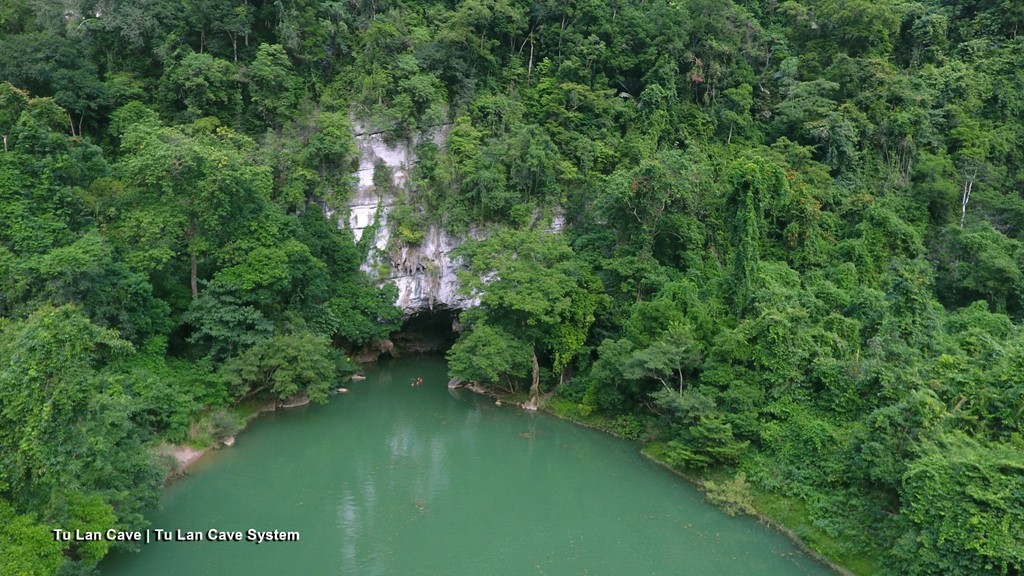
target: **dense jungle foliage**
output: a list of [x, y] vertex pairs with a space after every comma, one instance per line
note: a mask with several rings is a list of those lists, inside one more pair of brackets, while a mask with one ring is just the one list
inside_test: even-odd
[[[604, 418], [625, 435], [653, 439], [661, 459], [712, 479], [708, 493], [746, 510], [750, 501], [784, 519], [813, 546], [861, 574], [1020, 576], [1024, 566], [1024, 4], [1015, 0], [419, 0], [7, 0], [0, 4], [0, 480], [0, 574], [88, 574], [112, 543], [54, 542], [51, 529], [141, 528], [164, 477], [151, 447], [160, 441], [207, 441], [233, 428], [228, 407], [248, 398], [306, 395], [320, 401], [337, 378], [353, 369], [344, 353], [400, 326], [394, 287], [381, 287], [358, 271], [366, 251], [330, 218], [352, 192], [357, 155], [352, 121], [414, 144], [419, 162], [393, 218], [398, 241], [415, 246], [429, 224], [488, 237], [463, 245], [465, 288], [481, 295], [481, 305], [461, 315], [462, 334], [448, 355], [453, 375], [513, 391], [523, 389], [576, 418]], [[422, 135], [431, 130], [447, 131], [442, 146]], [[564, 232], [549, 233], [552, 218], [563, 216]]]

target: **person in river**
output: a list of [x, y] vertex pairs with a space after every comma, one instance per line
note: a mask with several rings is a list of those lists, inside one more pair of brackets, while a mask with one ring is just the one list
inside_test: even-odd
[[420, 386], [418, 385], [422, 384], [422, 377], [418, 377], [415, 381], [411, 383], [411, 386], [413, 387]]

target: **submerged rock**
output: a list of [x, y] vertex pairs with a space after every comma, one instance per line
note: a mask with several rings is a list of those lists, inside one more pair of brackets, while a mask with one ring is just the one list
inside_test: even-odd
[[456, 377], [448, 381], [447, 387], [450, 389], [456, 389], [464, 387], [463, 381]]

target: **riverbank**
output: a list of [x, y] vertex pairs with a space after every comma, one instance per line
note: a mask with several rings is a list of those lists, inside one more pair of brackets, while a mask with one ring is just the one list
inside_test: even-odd
[[838, 563], [815, 549], [793, 529], [782, 523], [775, 517], [766, 513], [757, 507], [758, 495], [762, 498], [766, 495], [746, 484], [742, 484], [744, 493], [738, 494], [734, 491], [726, 495], [714, 496], [713, 492], [723, 484], [727, 484], [729, 480], [716, 482], [707, 475], [693, 471], [683, 470], [671, 465], [661, 457], [662, 445], [655, 442], [642, 448], [640, 452], [643, 457], [698, 487], [705, 494], [708, 501], [725, 509], [732, 515], [740, 513], [752, 516], [768, 527], [784, 534], [802, 551], [828, 567], [841, 576], [867, 576], [873, 571], [856, 572]]
[[167, 483], [186, 475], [197, 462], [212, 450], [234, 445], [236, 435], [245, 429], [251, 420], [266, 410], [258, 405], [244, 405], [210, 412], [201, 416], [190, 428], [188, 439], [181, 443], [160, 442], [153, 450], [166, 464], [168, 468], [163, 482]]
[[227, 408], [205, 413], [190, 427], [189, 436], [184, 442], [178, 444], [163, 442], [155, 446], [154, 451], [167, 465], [168, 470], [165, 476], [165, 484], [188, 474], [189, 470], [204, 456], [213, 450], [232, 447], [235, 443], [237, 435], [244, 431], [253, 420], [261, 414], [308, 405], [310, 401], [304, 394], [302, 398], [293, 398], [285, 401], [263, 402], [251, 401]]
[[[798, 548], [842, 576], [868, 576], [874, 573], [875, 558], [846, 556], [828, 552], [839, 547], [833, 539], [812, 524], [805, 513], [803, 504], [793, 499], [761, 490], [746, 483], [741, 477], [738, 483], [724, 471], [718, 470], [701, 471], [680, 469], [666, 461], [662, 444], [650, 441], [640, 450], [642, 456], [694, 485], [704, 493], [707, 500], [732, 514], [738, 513], [753, 516], [765, 525], [786, 535]], [[636, 426], [631, 422], [593, 414], [583, 415], [575, 404], [552, 397], [541, 399], [539, 410], [562, 419], [621, 438], [640, 441]]]
[[[644, 457], [694, 485], [704, 493], [706, 500], [732, 514], [741, 513], [753, 516], [766, 526], [782, 533], [804, 552], [842, 576], [865, 576], [872, 573], [873, 558], [845, 556], [828, 552], [839, 547], [836, 542], [811, 523], [802, 504], [798, 501], [762, 491], [724, 470], [697, 471], [678, 469], [667, 462], [662, 444], [653, 441], [640, 450]], [[174, 460], [174, 466], [167, 477], [167, 481], [183, 476], [207, 453], [224, 445], [222, 433], [230, 430], [232, 439], [247, 427], [252, 420], [264, 412], [279, 409], [276, 403], [265, 404], [251, 403], [226, 410], [228, 417], [209, 412], [195, 424], [189, 436], [192, 442], [178, 445], [164, 444], [157, 449]], [[611, 418], [593, 414], [583, 414], [575, 403], [553, 396], [541, 398], [540, 410], [556, 417], [624, 439], [639, 440], [646, 435], [646, 424], [642, 419], [634, 417]], [[467, 390], [486, 395], [499, 404], [519, 404], [528, 398], [525, 394], [503, 394], [494, 390], [466, 386]], [[233, 421], [238, 424], [233, 430], [220, 428], [226, 421]]]
[[[580, 429], [570, 422], [533, 413], [494, 407], [494, 400], [468, 392], [452, 393], [444, 386], [446, 367], [441, 357], [404, 358], [367, 368], [367, 380], [344, 398], [335, 397], [326, 405], [284, 412], [254, 421], [238, 439], [237, 450], [211, 454], [194, 468], [188, 481], [171, 484], [164, 506], [146, 516], [152, 525], [170, 529], [207, 530], [234, 519], [228, 526], [301, 532], [302, 541], [284, 546], [196, 546], [155, 542], [137, 554], [116, 554], [101, 569], [111, 576], [150, 574], [158, 576], [195, 572], [244, 573], [261, 576], [285, 572], [320, 573], [325, 572], [401, 574], [426, 570], [462, 576], [485, 573], [497, 576], [517, 576], [524, 573], [577, 574], [598, 572], [616, 574], [695, 572], [765, 576], [829, 576], [832, 572], [795, 548], [784, 536], [750, 520], [736, 521], [714, 511], [691, 486], [638, 458], [634, 445]], [[451, 534], [458, 534], [460, 548], [473, 554], [451, 554]], [[493, 537], [495, 533], [516, 534], [515, 542]], [[481, 528], [466, 532], [467, 522]], [[409, 386], [422, 376], [423, 386]]]

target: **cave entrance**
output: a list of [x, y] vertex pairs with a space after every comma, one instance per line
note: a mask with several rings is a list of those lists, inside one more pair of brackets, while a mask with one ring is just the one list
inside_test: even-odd
[[454, 344], [457, 338], [454, 328], [460, 310], [448, 308], [437, 308], [430, 310], [423, 310], [415, 312], [404, 321], [400, 330], [392, 335], [391, 339], [398, 353], [434, 353], [446, 351]]

